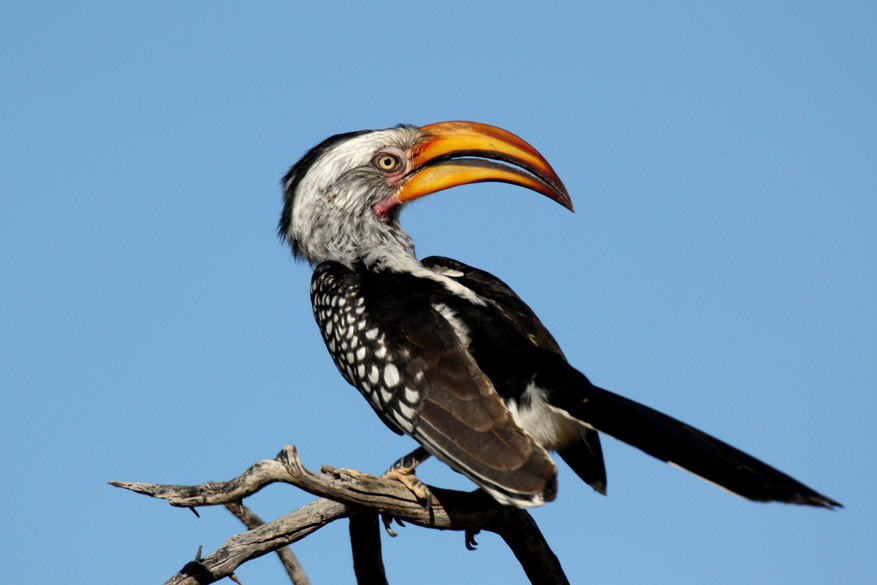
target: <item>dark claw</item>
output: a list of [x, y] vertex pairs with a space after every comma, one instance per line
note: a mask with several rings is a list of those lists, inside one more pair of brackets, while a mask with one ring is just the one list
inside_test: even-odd
[[382, 521], [384, 525], [385, 529], [389, 536], [394, 537], [398, 536], [396, 532], [392, 530], [391, 526], [392, 520], [393, 522], [393, 517], [385, 513], [382, 517]]
[[465, 530], [465, 545], [468, 550], [476, 550], [477, 543], [474, 537], [481, 531], [477, 529], [471, 530]]

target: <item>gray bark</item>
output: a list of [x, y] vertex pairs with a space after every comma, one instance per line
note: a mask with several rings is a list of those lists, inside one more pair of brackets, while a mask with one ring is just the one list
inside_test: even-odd
[[375, 530], [376, 517], [381, 516], [388, 531], [391, 519], [407, 522], [428, 528], [465, 531], [467, 547], [477, 532], [486, 530], [500, 535], [513, 552], [532, 583], [568, 584], [557, 557], [551, 550], [533, 519], [525, 510], [500, 505], [482, 491], [466, 493], [427, 486], [433, 496], [432, 507], [428, 509], [418, 502], [414, 494], [399, 482], [349, 470], [323, 466], [320, 474], [302, 466], [295, 446], [287, 446], [273, 459], [258, 462], [233, 480], [192, 486], [118, 482], [108, 482], [112, 485], [168, 501], [173, 506], [194, 508], [215, 505], [239, 506], [244, 498], [275, 482], [289, 483], [320, 498], [280, 518], [228, 539], [224, 545], [207, 557], [190, 562], [166, 583], [177, 585], [207, 584], [233, 575], [236, 568], [245, 562], [289, 545], [337, 519], [352, 517], [351, 530], [358, 583], [386, 583], [380, 549], [379, 532]]

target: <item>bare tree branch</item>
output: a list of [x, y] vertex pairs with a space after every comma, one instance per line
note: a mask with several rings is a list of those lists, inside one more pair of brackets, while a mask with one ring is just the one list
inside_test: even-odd
[[[288, 575], [293, 585], [312, 585], [297, 558], [293, 552], [288, 546], [284, 546], [275, 551]], [[224, 506], [240, 520], [248, 529], [253, 530], [266, 523], [261, 518], [240, 502], [235, 503], [228, 503]]]
[[246, 532], [229, 538], [220, 548], [205, 558], [190, 562], [184, 566], [182, 570], [167, 581], [165, 585], [202, 585], [215, 582], [225, 577], [230, 577], [236, 568], [248, 561], [298, 541], [332, 521], [348, 516], [355, 511], [342, 504], [320, 498], [278, 519]]
[[388, 585], [381, 553], [380, 526], [377, 514], [366, 512], [351, 515], [349, 522], [349, 528], [353, 558], [353, 566], [358, 585]]
[[279, 453], [276, 459], [257, 462], [237, 478], [226, 482], [211, 482], [196, 486], [162, 485], [138, 483], [110, 482], [112, 485], [166, 500], [173, 506], [189, 507], [234, 504], [273, 482], [290, 483], [321, 498], [283, 517], [231, 538], [218, 550], [204, 559], [190, 563], [167, 583], [179, 584], [210, 583], [229, 575], [242, 563], [292, 543], [334, 520], [360, 513], [384, 516], [430, 528], [465, 531], [467, 547], [475, 533], [483, 529], [499, 534], [512, 550], [533, 583], [568, 583], [558, 561], [530, 515], [524, 510], [499, 504], [483, 492], [464, 493], [428, 486], [433, 495], [433, 505], [429, 510], [418, 502], [414, 494], [399, 482], [354, 471], [323, 466], [321, 474], [308, 470], [302, 465], [295, 446], [288, 446]]

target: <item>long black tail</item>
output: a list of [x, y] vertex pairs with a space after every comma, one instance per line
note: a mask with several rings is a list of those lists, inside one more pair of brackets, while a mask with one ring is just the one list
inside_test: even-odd
[[585, 376], [570, 368], [575, 374], [551, 393], [550, 404], [593, 428], [640, 449], [657, 458], [682, 468], [706, 480], [747, 499], [758, 501], [774, 501], [831, 508], [842, 507], [840, 503], [820, 494], [787, 475], [741, 451], [684, 423], [638, 403], [592, 385]]

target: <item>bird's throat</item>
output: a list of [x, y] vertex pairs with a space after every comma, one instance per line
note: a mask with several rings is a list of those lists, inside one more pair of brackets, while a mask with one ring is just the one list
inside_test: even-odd
[[397, 195], [393, 195], [373, 205], [373, 210], [378, 218], [385, 223], [398, 216], [399, 209], [402, 204]]

